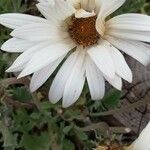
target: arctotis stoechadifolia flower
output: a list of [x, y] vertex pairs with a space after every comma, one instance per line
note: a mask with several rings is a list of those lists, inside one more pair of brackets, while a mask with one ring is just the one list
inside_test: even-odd
[[139, 14], [123, 14], [110, 19], [106, 20], [108, 16], [124, 4], [125, 0], [39, 0], [37, 7], [45, 18], [42, 18], [24, 14], [19, 14], [13, 13], [0, 15], [0, 23], [9, 28], [14, 29], [11, 33], [12, 38], [4, 43], [1, 48], [3, 51], [12, 52], [21, 52], [21, 54], [7, 71], [8, 72], [21, 72], [19, 78], [32, 74], [33, 74], [31, 81], [30, 88], [32, 92], [36, 90], [43, 85], [62, 61], [66, 57], [65, 61], [59, 70], [50, 88], [49, 94], [49, 98], [52, 103], [57, 103], [62, 97], [63, 101], [63, 107], [67, 107], [75, 103], [80, 96], [86, 79], [87, 79], [88, 84], [91, 96], [93, 100], [98, 100], [104, 97], [105, 91], [105, 80], [109, 82], [114, 87], [120, 91], [122, 87], [122, 78], [132, 83], [132, 73], [123, 56], [121, 51], [131, 56], [144, 65], [147, 65], [150, 61], [150, 46], [143, 42], [150, 42], [150, 16]]
[[129, 147], [125, 148], [125, 150], [150, 150], [150, 121], [149, 123], [146, 127], [142, 132], [136, 141], [132, 143]]

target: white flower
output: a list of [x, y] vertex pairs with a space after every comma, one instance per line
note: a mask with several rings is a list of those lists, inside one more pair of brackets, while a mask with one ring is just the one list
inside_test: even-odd
[[138, 139], [134, 142], [128, 147], [124, 149], [127, 150], [150, 150], [150, 121], [149, 123], [145, 129], [143, 130]]
[[26, 76], [33, 73], [30, 86], [32, 92], [36, 90], [45, 83], [64, 58], [67, 58], [58, 72], [53, 82], [49, 92], [49, 98], [52, 103], [56, 103], [63, 97], [63, 107], [67, 107], [73, 104], [80, 97], [86, 78], [87, 80], [91, 96], [93, 100], [98, 100], [104, 97], [105, 91], [105, 79], [114, 87], [120, 91], [122, 87], [122, 78], [132, 83], [132, 73], [123, 56], [119, 50], [133, 57], [144, 65], [147, 65], [150, 61], [150, 46], [143, 42], [150, 42], [150, 17], [146, 15], [136, 14], [125, 14], [117, 16], [107, 21], [106, 18], [123, 4], [126, 0], [47, 0], [39, 0], [37, 7], [46, 19], [29, 15], [21, 14], [4, 14], [0, 15], [0, 23], [9, 28], [14, 29], [11, 33], [12, 38], [4, 43], [1, 49], [8, 52], [23, 52], [16, 60], [13, 64], [6, 72], [21, 72], [19, 78]]

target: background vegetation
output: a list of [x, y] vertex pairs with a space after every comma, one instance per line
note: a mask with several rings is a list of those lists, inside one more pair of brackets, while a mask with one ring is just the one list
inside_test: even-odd
[[[84, 91], [79, 101], [75, 105], [70, 108], [66, 109], [62, 109], [61, 102], [55, 105], [53, 105], [48, 101], [47, 96], [48, 90], [51, 82], [55, 74], [51, 77], [47, 83], [39, 90], [35, 93], [31, 94], [28, 87], [30, 77], [18, 80], [15, 79], [16, 74], [11, 74], [5, 73], [6, 68], [11, 64], [18, 54], [13, 54], [7, 53], [0, 51], [0, 149], [3, 150], [90, 150], [95, 147], [102, 143], [104, 139], [113, 139], [126, 144], [130, 143], [134, 139], [130, 140], [124, 138], [126, 132], [125, 128], [119, 126], [115, 127], [111, 126], [110, 120], [105, 119], [105, 117], [110, 109], [116, 109], [119, 105], [122, 97], [122, 93], [108, 86], [108, 92], [105, 97], [102, 101], [95, 102], [91, 101], [87, 85], [85, 86]], [[35, 6], [36, 1], [30, 0], [0, 0], [0, 14], [11, 12], [15, 12], [26, 13], [36, 15], [40, 15], [37, 10]], [[127, 0], [126, 4], [120, 9], [112, 15], [117, 15], [123, 13], [131, 12], [135, 12], [147, 14], [150, 14], [150, 2], [145, 0]], [[0, 26], [0, 45], [10, 37], [9, 35], [10, 31], [2, 26]]]

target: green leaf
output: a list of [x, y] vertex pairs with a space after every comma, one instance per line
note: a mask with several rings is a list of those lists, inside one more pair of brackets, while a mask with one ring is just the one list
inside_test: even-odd
[[45, 102], [41, 102], [40, 105], [42, 110], [49, 110], [56, 107], [57, 106], [53, 104], [48, 101], [43, 101]]
[[27, 89], [23, 87], [19, 87], [15, 89], [14, 88], [12, 95], [13, 93], [13, 98], [16, 100], [26, 102], [26, 101], [30, 101], [32, 99], [31, 95], [27, 90]]
[[134, 13], [141, 12], [141, 9], [143, 5], [144, 5], [146, 0], [126, 0], [126, 3], [112, 15], [110, 16], [114, 16], [125, 13]]
[[79, 129], [80, 130], [75, 130], [76, 136], [82, 141], [88, 140], [88, 138], [87, 134], [83, 131]]
[[21, 147], [25, 147], [26, 150], [49, 150], [50, 148], [50, 138], [47, 132], [43, 132], [45, 133], [41, 133], [41, 135], [34, 135], [24, 134], [22, 138], [22, 140], [20, 144]]
[[30, 115], [32, 119], [36, 119], [34, 120], [40, 119], [41, 115], [39, 112], [35, 112]]
[[78, 109], [73, 109], [67, 108], [69, 109], [66, 109], [63, 115], [65, 118], [70, 120], [77, 119], [82, 115], [80, 110]]
[[63, 146], [62, 150], [75, 150], [75, 148], [74, 144], [70, 141], [66, 139], [64, 139], [62, 143], [63, 145]]
[[107, 108], [114, 108], [118, 106], [121, 96], [121, 91], [115, 90], [117, 89], [114, 89], [110, 90], [104, 98], [103, 97], [102, 104]]
[[0, 11], [1, 13], [5, 13], [10, 12], [8, 13], [13, 12], [21, 12], [25, 11], [26, 7], [25, 3], [23, 6], [21, 0], [1, 0], [0, 3]]
[[64, 133], [67, 134], [68, 134], [73, 127], [71, 124], [70, 126], [66, 126], [63, 130]]
[[21, 110], [17, 110], [14, 114], [13, 112], [14, 126], [14, 127], [21, 132], [25, 133], [29, 131], [37, 124], [35, 120], [34, 122], [31, 118], [30, 120], [30, 116], [28, 115], [26, 110], [20, 109]]
[[8, 129], [9, 128], [5, 126], [5, 125], [1, 120], [0, 122], [0, 132], [2, 133], [4, 142], [3, 146], [7, 148], [11, 148], [11, 150], [13, 150], [15, 147], [17, 143], [16, 142], [16, 136], [11, 133], [12, 132]]

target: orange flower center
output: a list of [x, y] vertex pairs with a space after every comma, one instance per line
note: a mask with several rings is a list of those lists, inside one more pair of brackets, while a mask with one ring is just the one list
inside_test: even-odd
[[69, 33], [71, 37], [77, 44], [82, 45], [84, 46], [82, 47], [85, 47], [93, 45], [97, 43], [100, 37], [100, 36], [97, 31], [95, 27], [96, 21], [97, 16], [96, 18], [96, 16], [87, 18], [75, 18], [74, 16], [71, 18], [71, 22], [69, 26]]

